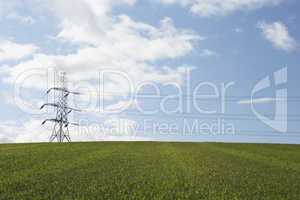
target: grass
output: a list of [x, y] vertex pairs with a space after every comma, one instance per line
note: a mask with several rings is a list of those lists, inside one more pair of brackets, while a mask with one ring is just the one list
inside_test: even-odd
[[289, 199], [294, 200], [300, 198], [300, 146], [294, 145], [239, 144], [199, 143], [162, 143], [140, 142], [104, 142], [98, 143], [46, 144], [14, 144], [0, 145], [0, 199], [91, 199], [217, 199]]

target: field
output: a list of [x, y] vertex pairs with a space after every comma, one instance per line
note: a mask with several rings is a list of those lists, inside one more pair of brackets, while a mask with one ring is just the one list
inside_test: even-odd
[[300, 198], [300, 146], [294, 145], [239, 144], [203, 143], [165, 143], [143, 142], [101, 142], [95, 143], [45, 144], [12, 144], [0, 145], [0, 199], [82, 199], [214, 199], [264, 199], [277, 200], [288, 199], [295, 200]]

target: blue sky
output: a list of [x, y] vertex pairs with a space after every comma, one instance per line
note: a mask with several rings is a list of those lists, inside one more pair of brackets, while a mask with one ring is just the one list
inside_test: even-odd
[[[211, 141], [300, 143], [299, 124], [300, 117], [299, 112], [300, 95], [298, 89], [299, 81], [298, 77], [300, 29], [299, 31], [300, 3], [295, 0], [202, 0], [119, 0], [115, 1], [103, 0], [30, 1], [13, 0], [0, 3], [0, 86], [1, 90], [0, 109], [0, 142], [41, 142], [48, 141], [51, 129], [51, 123], [44, 127], [40, 125], [44, 118], [53, 116], [53, 109], [46, 113], [39, 110], [39, 106], [47, 101], [58, 100], [54, 98], [46, 98], [45, 91], [54, 84], [53, 71], [67, 71], [69, 88], [83, 93], [76, 99], [70, 98], [70, 105], [80, 108], [83, 112], [71, 115], [70, 120], [81, 123], [81, 127], [72, 128], [70, 134], [74, 141], [116, 140]], [[273, 85], [259, 92], [252, 102], [251, 109], [251, 93], [261, 80], [268, 76], [273, 84], [274, 72], [283, 72], [279, 79], [284, 79], [284, 70], [287, 70], [287, 82], [280, 89], [288, 91], [286, 97], [278, 98], [278, 88]], [[277, 128], [269, 124], [279, 111], [275, 107], [279, 101], [283, 113], [279, 120], [275, 121]], [[120, 72], [116, 75], [108, 74], [104, 82], [99, 83], [99, 74], [105, 70]], [[234, 133], [229, 133], [214, 129], [220, 121], [220, 126], [233, 127]], [[191, 130], [188, 135], [182, 134], [194, 124], [202, 125], [201, 130]], [[268, 123], [261, 119], [253, 111], [253, 107], [258, 112], [270, 119]], [[99, 101], [99, 86], [113, 94], [102, 95]], [[202, 99], [194, 100], [200, 108], [192, 104], [195, 90]], [[229, 85], [226, 91], [226, 98], [222, 99], [222, 84]], [[135, 93], [151, 94], [156, 97], [140, 97]], [[178, 93], [180, 89], [181, 95], [171, 101], [168, 97]], [[100, 111], [100, 101], [104, 102], [106, 113]], [[140, 110], [151, 110], [156, 112], [148, 114]], [[129, 97], [131, 93], [136, 101], [130, 101]], [[286, 122], [287, 130], [280, 130]], [[216, 95], [209, 98], [202, 95]], [[112, 134], [109, 129], [118, 130]], [[129, 91], [129, 86], [134, 87], [133, 91]], [[176, 108], [176, 112], [166, 112], [172, 110]], [[204, 109], [212, 113], [203, 113]]]

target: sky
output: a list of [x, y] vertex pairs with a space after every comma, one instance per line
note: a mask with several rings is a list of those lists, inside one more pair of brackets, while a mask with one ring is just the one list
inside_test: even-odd
[[55, 117], [55, 109], [40, 110], [41, 104], [59, 101], [57, 93], [46, 94], [47, 89], [57, 86], [60, 72], [66, 72], [68, 90], [79, 91], [80, 95], [68, 95], [69, 106], [82, 110], [69, 114], [69, 120], [80, 125], [69, 128], [72, 141], [188, 141], [278, 143], [300, 144], [299, 123], [300, 117], [299, 110], [300, 98], [299, 89], [300, 40], [299, 17], [300, 1], [294, 0], [109, 0], [12, 0], [0, 2], [0, 110], [0, 143], [48, 142], [54, 124], [41, 125], [44, 119]]

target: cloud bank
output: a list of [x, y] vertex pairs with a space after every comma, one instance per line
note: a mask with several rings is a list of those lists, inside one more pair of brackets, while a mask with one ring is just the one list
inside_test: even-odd
[[250, 10], [257, 9], [268, 6], [275, 6], [281, 3], [283, 1], [281, 0], [158, 0], [162, 3], [168, 5], [177, 4], [185, 8], [189, 9], [190, 12], [199, 16], [203, 17], [218, 16], [222, 16], [231, 14], [238, 11]]

